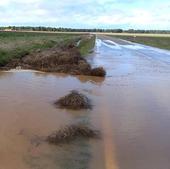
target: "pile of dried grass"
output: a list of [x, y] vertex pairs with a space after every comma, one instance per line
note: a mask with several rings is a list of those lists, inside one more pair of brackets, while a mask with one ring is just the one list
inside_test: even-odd
[[99, 131], [95, 130], [92, 129], [84, 125], [78, 124], [77, 125], [73, 125], [67, 126], [61, 129], [60, 130], [55, 132], [48, 136], [46, 140], [48, 143], [55, 144], [62, 144], [67, 143], [71, 141], [73, 141], [77, 139], [84, 138], [88, 139], [93, 138], [100, 138], [100, 134]]
[[89, 63], [86, 63], [88, 62], [84, 60], [80, 60], [78, 63], [78, 68], [80, 71], [81, 72], [83, 73], [81, 74], [88, 75], [89, 75], [91, 70], [91, 67]]
[[61, 44], [61, 45], [50, 48], [45, 50], [41, 50], [39, 49], [36, 51], [30, 53], [26, 52], [22, 53], [21, 57], [19, 58], [14, 59], [10, 60], [8, 64], [6, 64], [4, 68], [1, 69], [14, 69], [19, 66], [23, 69], [31, 69], [43, 71], [48, 72], [52, 72], [67, 73], [73, 75], [77, 75], [100, 76], [104, 77], [106, 73], [104, 69], [101, 67], [93, 69], [92, 68], [91, 66], [84, 57], [82, 57], [80, 52], [78, 48], [76, 47], [75, 46], [73, 42], [71, 42], [66, 45]]
[[56, 105], [60, 108], [65, 108], [77, 110], [80, 109], [91, 109], [92, 105], [90, 104], [90, 100], [84, 95], [76, 91], [71, 91], [71, 93], [61, 98], [57, 101], [55, 102], [55, 106]]
[[98, 67], [91, 70], [91, 75], [94, 76], [99, 76], [104, 77], [106, 74], [106, 72], [104, 68], [102, 67]]

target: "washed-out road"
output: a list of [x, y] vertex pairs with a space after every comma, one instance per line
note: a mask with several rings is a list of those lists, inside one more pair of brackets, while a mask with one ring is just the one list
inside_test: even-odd
[[136, 44], [122, 40], [106, 36], [98, 36], [96, 44], [96, 53], [90, 58], [94, 65], [103, 65], [107, 71], [107, 76], [105, 82], [101, 88], [103, 98], [102, 99], [99, 109], [103, 123], [103, 128], [106, 132], [106, 136], [104, 140], [105, 150], [105, 168], [110, 169], [166, 169], [170, 168], [170, 51], [160, 49], [138, 44]]
[[[39, 168], [44, 169], [110, 169], [170, 169], [170, 51], [163, 50], [139, 44], [135, 44], [126, 41], [105, 36], [98, 35], [96, 41], [96, 46], [93, 52], [87, 58], [90, 63], [94, 66], [102, 66], [106, 69], [107, 75], [105, 78], [84, 76], [71, 76], [63, 74], [38, 72], [23, 70], [13, 70], [6, 72], [0, 72], [0, 169], [35, 169]], [[45, 142], [39, 142], [40, 138], [48, 135], [64, 126], [71, 124], [76, 124], [81, 122], [92, 126], [96, 129], [101, 131], [101, 139], [97, 140], [78, 140], [72, 143], [56, 146], [50, 145]], [[68, 94], [71, 90], [77, 90], [86, 95], [91, 99], [93, 106], [93, 110], [88, 110], [74, 111], [57, 109], [53, 103], [58, 99]]]

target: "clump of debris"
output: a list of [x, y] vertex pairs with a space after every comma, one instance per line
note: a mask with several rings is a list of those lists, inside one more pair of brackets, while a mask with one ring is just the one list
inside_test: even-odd
[[91, 109], [92, 107], [90, 99], [86, 97], [86, 96], [82, 94], [77, 91], [74, 90], [72, 91], [67, 95], [61, 98], [55, 102], [55, 105], [60, 108], [64, 108], [77, 110], [82, 109]]
[[91, 70], [91, 75], [94, 76], [99, 76], [104, 77], [106, 74], [106, 72], [103, 67], [97, 67], [99, 68], [95, 68]]
[[5, 70], [10, 69], [14, 69], [17, 67], [21, 67], [21, 69], [31, 69], [43, 71], [47, 72], [51, 72], [66, 73], [74, 75], [86, 75], [101, 76], [105, 76], [105, 72], [104, 69], [100, 68], [96, 69], [92, 69], [91, 66], [84, 57], [82, 57], [77, 47], [72, 43], [71, 43], [67, 45], [56, 46], [42, 51], [38, 51], [38, 50], [31, 53], [27, 53], [21, 57], [19, 58], [12, 59], [8, 64], [6, 64], [4, 68], [0, 68]]
[[47, 142], [53, 144], [57, 144], [55, 145], [60, 144], [69, 143], [70, 141], [74, 141], [74, 140], [82, 138], [89, 139], [95, 139], [100, 138], [100, 132], [96, 130], [94, 130], [84, 125], [80, 124], [75, 124], [77, 125], [70, 125], [63, 128], [55, 132], [48, 136], [46, 140]]

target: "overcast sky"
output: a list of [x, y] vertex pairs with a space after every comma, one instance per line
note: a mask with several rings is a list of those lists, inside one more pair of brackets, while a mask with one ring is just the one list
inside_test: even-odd
[[3, 26], [13, 25], [44, 26], [64, 27], [81, 28], [120, 28], [127, 29], [131, 28], [138, 29], [170, 29], [170, 0], [0, 0], [0, 25]]

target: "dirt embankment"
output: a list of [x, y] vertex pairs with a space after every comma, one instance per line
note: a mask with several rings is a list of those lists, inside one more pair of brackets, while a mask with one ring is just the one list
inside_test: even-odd
[[[38, 50], [33, 53], [29, 54], [26, 55], [20, 58], [11, 60], [11, 61], [2, 68], [7, 70], [10, 69], [16, 69], [14, 68], [23, 69], [31, 69], [43, 71], [48, 72], [53, 72], [66, 73], [74, 75], [82, 75], [105, 76], [105, 72], [102, 68], [92, 69], [90, 64], [86, 61], [86, 59], [82, 57], [79, 51], [79, 49], [73, 44], [71, 43], [65, 46], [55, 47], [42, 51]], [[101, 69], [104, 73], [96, 73], [95, 75], [94, 71], [101, 71]]]

